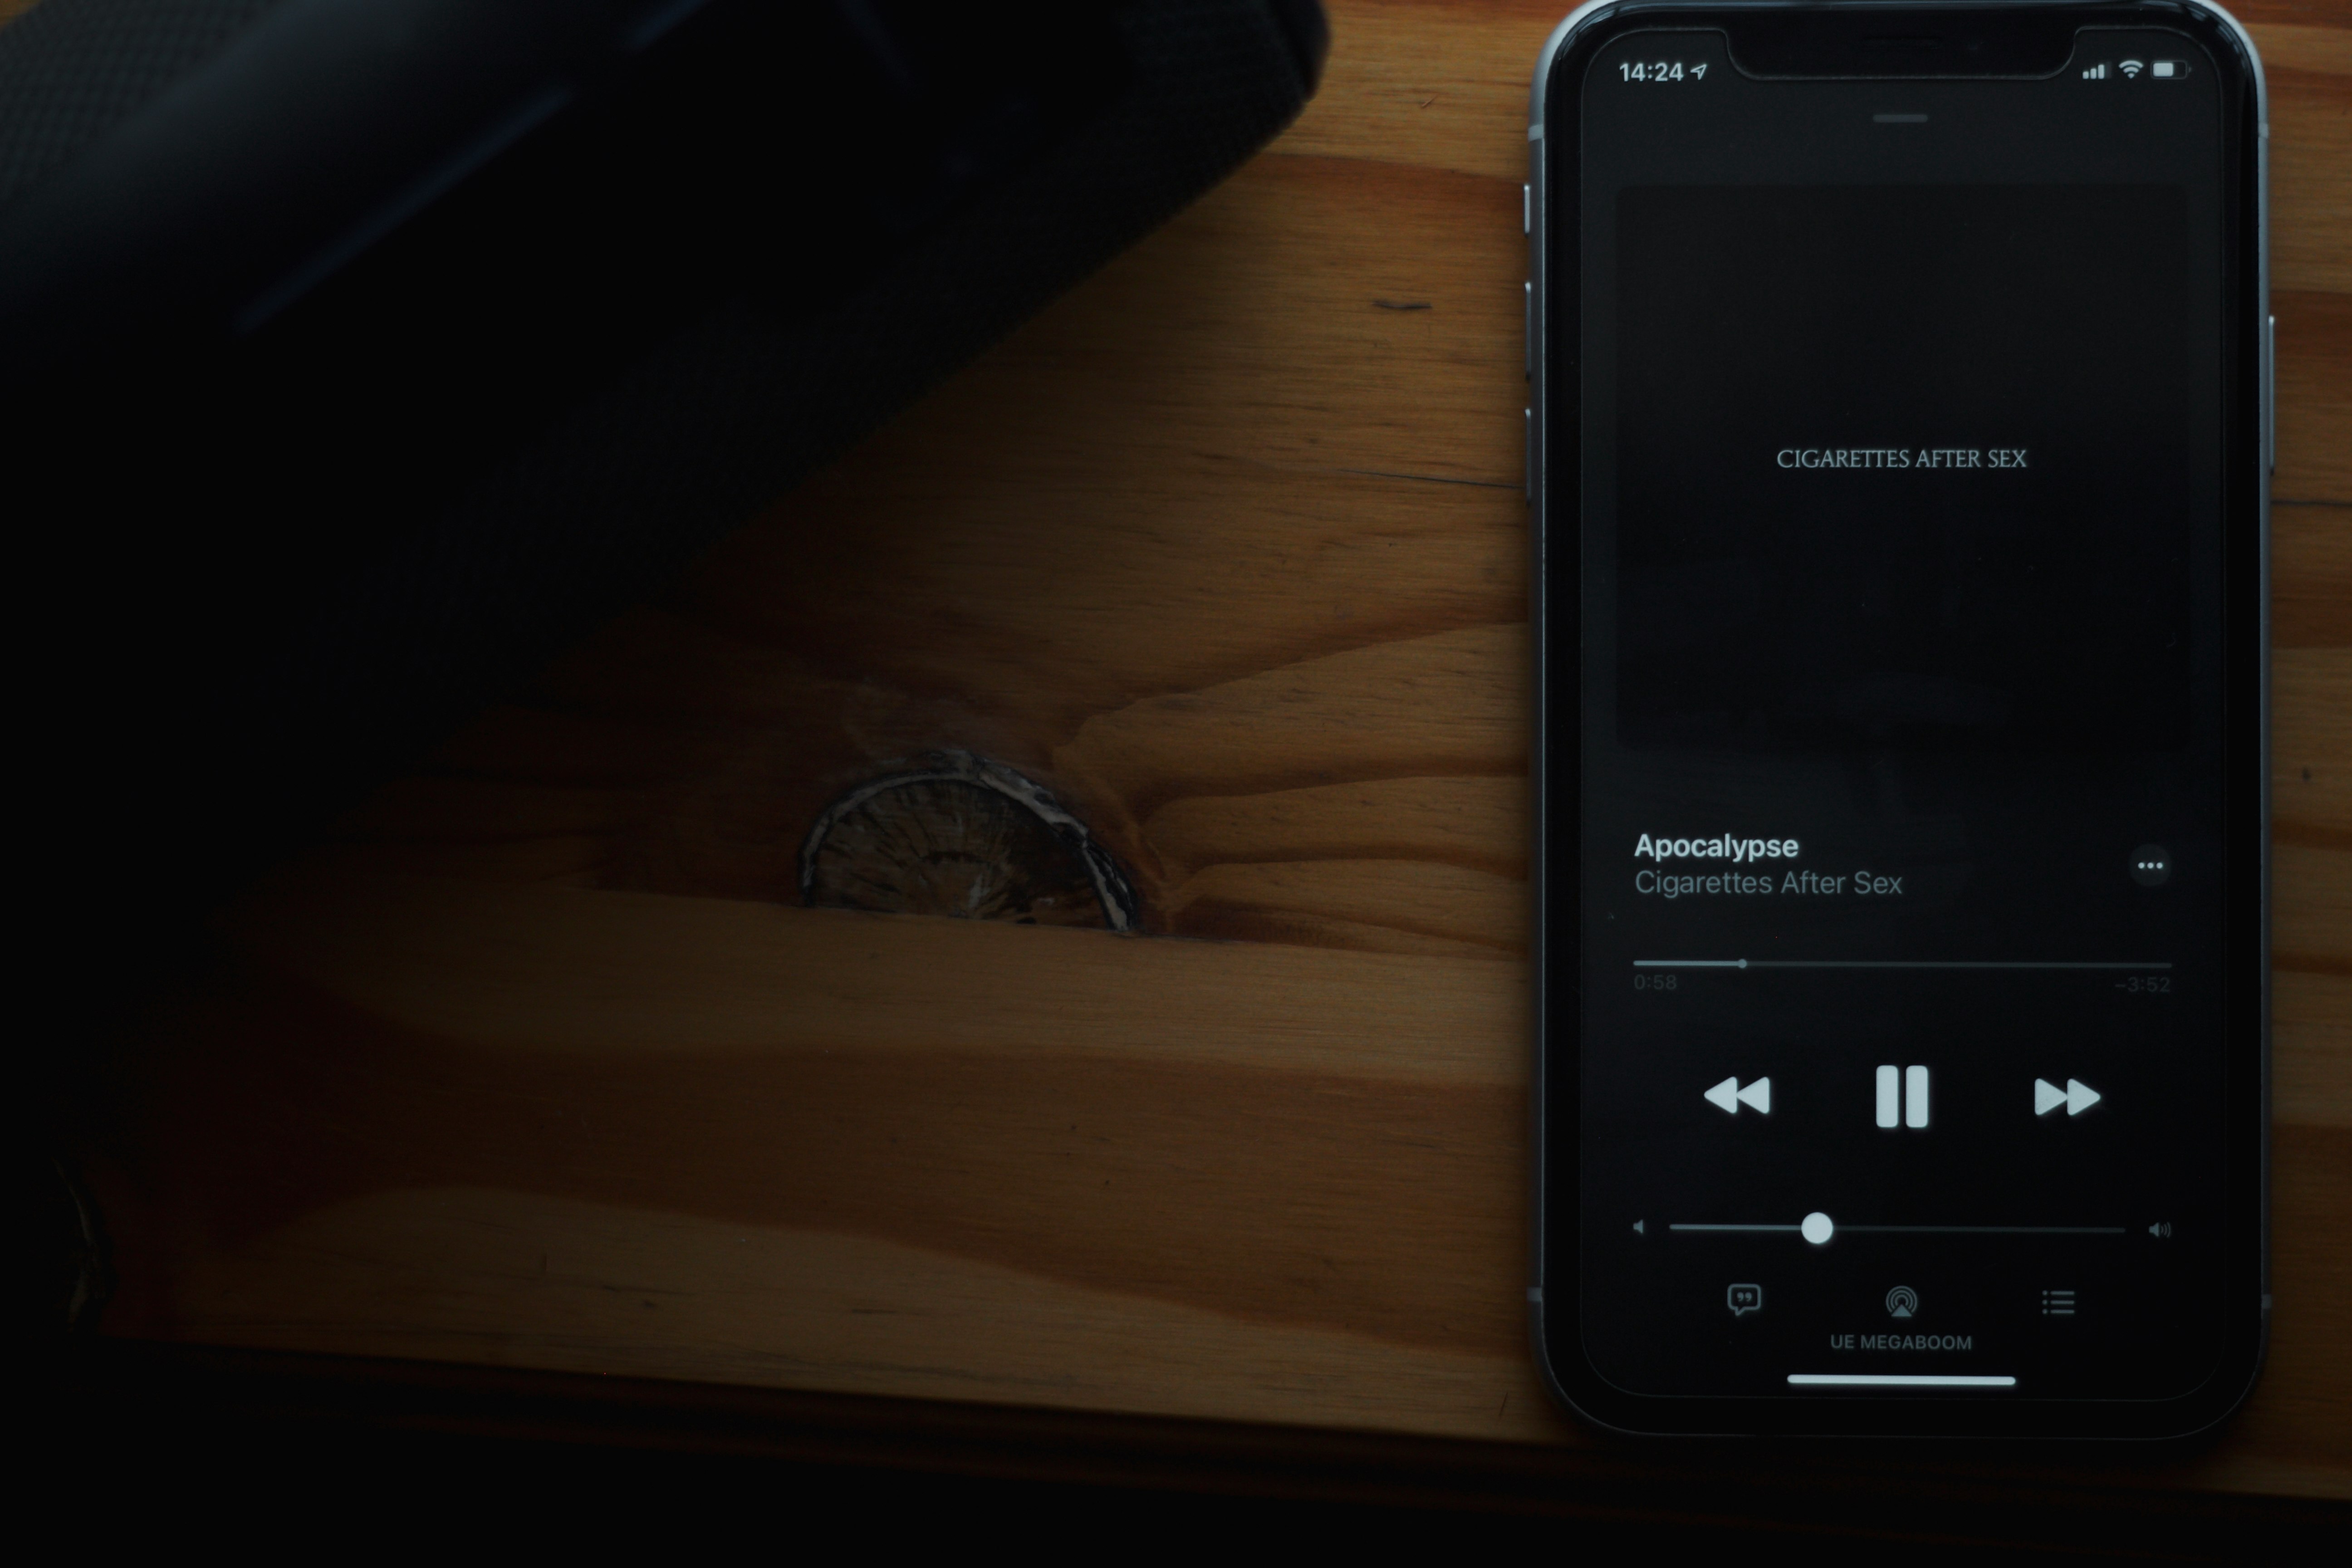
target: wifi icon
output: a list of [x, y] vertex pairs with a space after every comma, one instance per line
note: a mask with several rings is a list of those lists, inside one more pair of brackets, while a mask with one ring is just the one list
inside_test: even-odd
[[2117, 68], [2127, 79], [2136, 78], [2145, 68], [2143, 62], [2134, 59], [2125, 59], [2117, 63]]

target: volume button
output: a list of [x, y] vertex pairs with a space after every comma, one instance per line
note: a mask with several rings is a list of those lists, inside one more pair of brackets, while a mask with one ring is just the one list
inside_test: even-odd
[[1531, 382], [1535, 345], [1532, 280], [1525, 284], [1525, 357], [1524, 374]]
[[1533, 479], [1535, 466], [1535, 450], [1531, 407], [1524, 409], [1525, 426], [1525, 463], [1524, 477], [1526, 500], [1531, 506], [1533, 494]]
[[2264, 413], [2268, 471], [2275, 475], [2278, 415], [2276, 394], [2277, 368], [2276, 331], [2275, 315], [2268, 316], [2266, 335], [2267, 377]]

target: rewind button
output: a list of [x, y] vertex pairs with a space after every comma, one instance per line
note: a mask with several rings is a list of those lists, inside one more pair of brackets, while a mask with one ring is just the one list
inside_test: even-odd
[[1771, 1110], [1771, 1089], [1769, 1077], [1757, 1079], [1743, 1089], [1736, 1076], [1723, 1079], [1705, 1091], [1705, 1100], [1727, 1113], [1737, 1115], [1742, 1105], [1768, 1116]]

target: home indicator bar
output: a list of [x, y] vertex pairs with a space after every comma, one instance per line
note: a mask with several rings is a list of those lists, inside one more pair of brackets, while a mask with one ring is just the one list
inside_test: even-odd
[[1992, 1375], [1871, 1373], [1790, 1373], [1787, 1382], [1792, 1386], [1966, 1387], [1979, 1388], [2013, 1388], [2018, 1381], [2013, 1375]]
[[1633, 968], [1646, 970], [1760, 970], [1781, 969], [1807, 970], [1970, 971], [2097, 971], [2169, 972], [2174, 966], [2171, 963], [2154, 961], [2105, 962], [1987, 961], [1904, 961], [1703, 959], [1634, 959]]

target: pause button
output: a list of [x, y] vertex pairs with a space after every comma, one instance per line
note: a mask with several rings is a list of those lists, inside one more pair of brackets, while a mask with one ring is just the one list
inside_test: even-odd
[[1880, 1129], [1894, 1129], [1899, 1124], [1913, 1129], [1925, 1129], [1929, 1123], [1929, 1074], [1927, 1067], [1917, 1065], [1902, 1068], [1893, 1065], [1881, 1065], [1876, 1068], [1875, 1122]]

